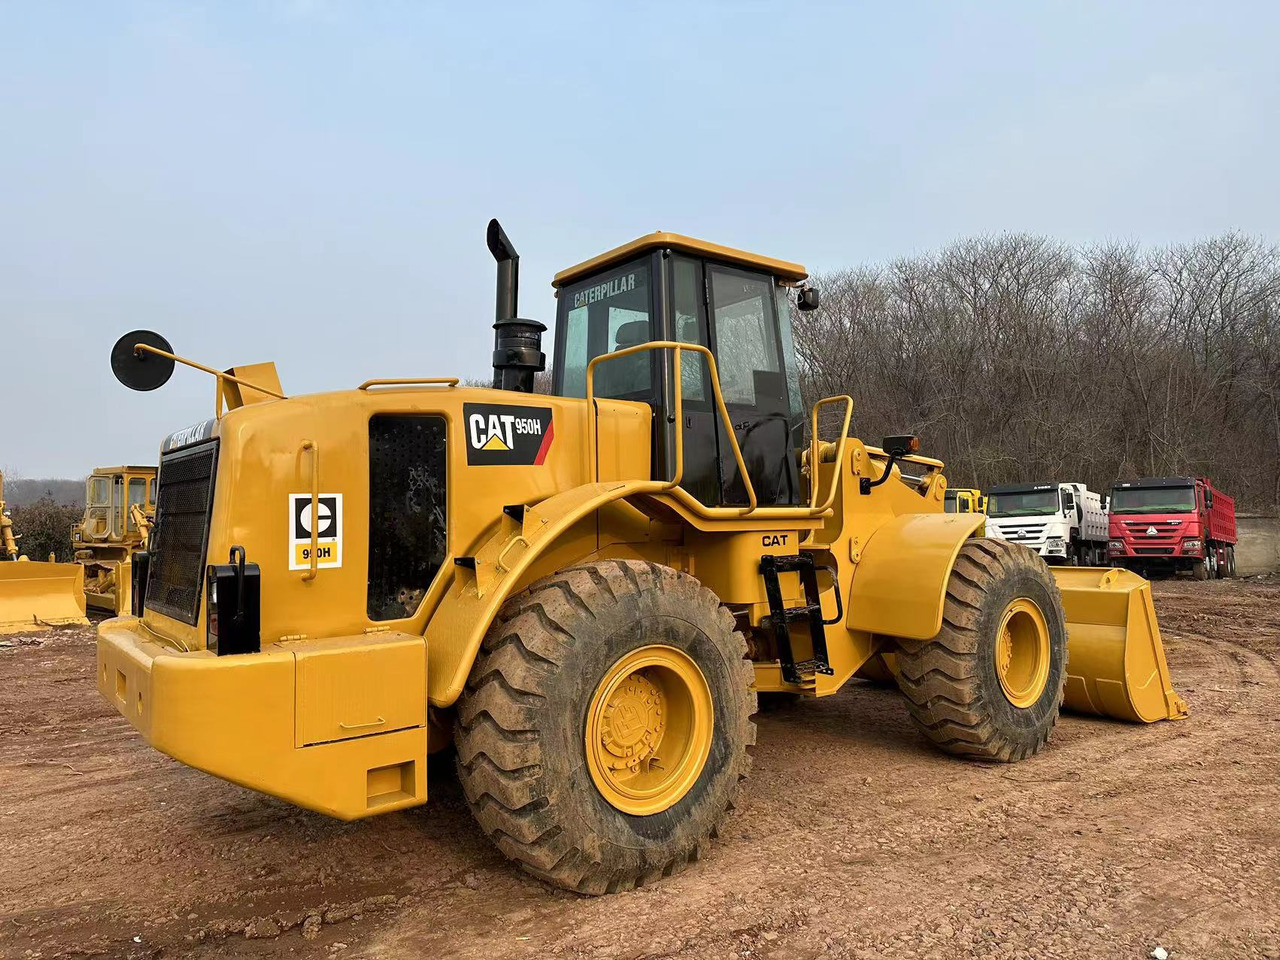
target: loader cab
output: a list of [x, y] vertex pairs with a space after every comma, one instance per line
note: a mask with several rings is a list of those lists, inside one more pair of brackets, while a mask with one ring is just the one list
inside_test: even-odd
[[945, 493], [944, 510], [948, 513], [985, 513], [985, 498], [978, 490], [970, 488], [948, 488]]
[[[804, 445], [804, 418], [791, 327], [791, 292], [808, 276], [803, 267], [673, 234], [654, 233], [559, 273], [553, 281], [558, 302], [553, 365], [553, 392], [566, 398], [587, 396], [587, 365], [594, 357], [658, 339], [708, 346], [716, 360], [723, 398], [760, 504], [795, 505], [803, 498], [795, 451]], [[683, 353], [679, 385], [675, 384], [673, 350], [652, 350], [606, 361], [595, 367], [595, 396], [644, 402], [652, 408], [654, 479], [672, 475], [677, 428], [684, 433], [684, 488], [707, 506], [746, 504], [746, 492], [725, 429], [718, 416], [704, 356]], [[674, 423], [674, 397], [678, 385], [683, 401], [682, 424]], [[808, 291], [804, 304], [816, 303], [816, 291]]]

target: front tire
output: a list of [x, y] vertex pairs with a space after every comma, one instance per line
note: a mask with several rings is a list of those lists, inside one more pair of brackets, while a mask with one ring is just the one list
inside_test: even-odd
[[483, 643], [458, 706], [458, 772], [470, 809], [497, 846], [530, 874], [567, 889], [591, 895], [624, 890], [678, 871], [701, 856], [725, 819], [751, 763], [747, 748], [755, 742], [753, 675], [744, 640], [717, 597], [692, 577], [653, 563], [608, 560], [565, 570], [537, 583], [507, 603]]
[[1041, 557], [1018, 545], [993, 539], [972, 539], [963, 544], [948, 582], [941, 632], [931, 641], [900, 641], [898, 680], [913, 718], [928, 738], [946, 752], [983, 760], [1011, 762], [1033, 755], [1043, 749], [1058, 718], [1064, 692], [1067, 654], [1065, 620], [1057, 585]]

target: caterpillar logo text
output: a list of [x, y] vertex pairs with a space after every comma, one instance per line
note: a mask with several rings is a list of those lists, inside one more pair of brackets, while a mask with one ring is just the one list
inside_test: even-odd
[[542, 465], [553, 440], [554, 428], [552, 412], [549, 408], [490, 404], [466, 403], [464, 409], [467, 444], [467, 461], [469, 465]]

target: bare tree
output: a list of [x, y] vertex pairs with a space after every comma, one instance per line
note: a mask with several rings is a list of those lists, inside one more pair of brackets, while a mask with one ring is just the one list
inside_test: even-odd
[[1116, 243], [1076, 250], [1042, 237], [1013, 234], [959, 241], [932, 255], [842, 270], [817, 278], [824, 292], [820, 310], [794, 314], [795, 339], [808, 400], [846, 392], [855, 398], [859, 432], [866, 437], [909, 431], [920, 435], [927, 450], [948, 461], [953, 483], [980, 486], [1011, 480], [1072, 479], [1106, 490], [1116, 479], [1165, 474], [1209, 475], [1248, 507], [1280, 510], [1280, 249], [1235, 233], [1153, 251]]

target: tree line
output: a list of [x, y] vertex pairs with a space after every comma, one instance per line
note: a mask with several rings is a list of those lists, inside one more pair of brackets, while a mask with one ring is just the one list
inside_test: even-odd
[[1158, 475], [1207, 475], [1245, 509], [1280, 511], [1280, 248], [1235, 233], [1158, 249], [1118, 242], [1078, 249], [1043, 237], [1015, 234], [961, 240], [935, 253], [815, 276], [822, 305], [810, 313], [792, 312], [805, 399], [847, 393], [855, 399], [856, 434], [873, 443], [883, 434], [914, 433], [921, 437], [923, 452], [947, 461], [950, 485], [981, 487], [1019, 481], [1080, 481], [1104, 493], [1115, 480]]

